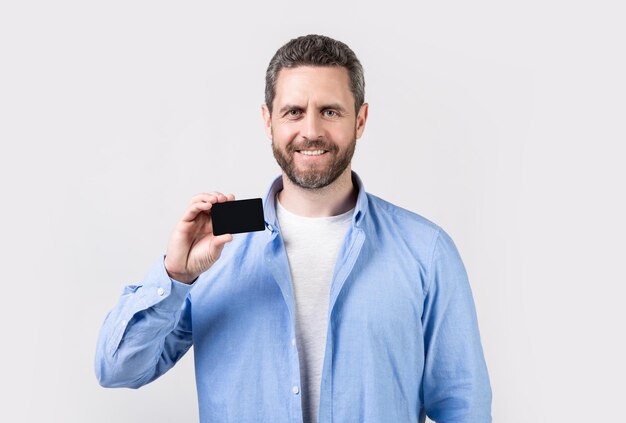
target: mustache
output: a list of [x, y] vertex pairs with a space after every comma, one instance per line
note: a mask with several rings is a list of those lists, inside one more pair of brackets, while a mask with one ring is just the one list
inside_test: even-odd
[[286, 146], [286, 150], [291, 153], [295, 152], [299, 150], [324, 150], [332, 152], [336, 150], [336, 146], [335, 145], [322, 140], [311, 140], [309, 141], [305, 141], [301, 143], [297, 144], [291, 143]]

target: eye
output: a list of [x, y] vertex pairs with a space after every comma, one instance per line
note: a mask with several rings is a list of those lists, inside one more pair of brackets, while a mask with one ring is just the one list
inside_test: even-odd
[[297, 109], [292, 109], [288, 111], [287, 114], [288, 117], [298, 117], [301, 113], [301, 111]]
[[338, 116], [338, 114], [335, 110], [329, 109], [327, 109], [323, 111], [324, 116], [326, 117], [333, 118]]

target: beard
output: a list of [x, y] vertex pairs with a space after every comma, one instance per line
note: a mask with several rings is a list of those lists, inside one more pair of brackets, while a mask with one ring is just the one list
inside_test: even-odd
[[[331, 184], [343, 173], [350, 163], [354, 153], [356, 144], [356, 133], [346, 149], [342, 151], [335, 145], [324, 140], [306, 141], [295, 146], [293, 142], [287, 144], [284, 151], [280, 149], [272, 142], [272, 148], [273, 154], [279, 165], [292, 183], [302, 188], [309, 189], [317, 189], [322, 188]], [[321, 164], [317, 163], [305, 164], [306, 168], [297, 168], [293, 158], [298, 151], [307, 149], [322, 150], [328, 151], [323, 154], [330, 154], [334, 156], [329, 163]]]

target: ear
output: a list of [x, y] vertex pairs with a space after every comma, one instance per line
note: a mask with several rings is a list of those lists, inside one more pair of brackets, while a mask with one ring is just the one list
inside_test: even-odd
[[361, 105], [359, 112], [357, 115], [356, 122], [356, 139], [360, 138], [364, 130], [368, 115], [368, 103], [365, 103]]
[[264, 123], [264, 128], [267, 136], [271, 141], [273, 138], [271, 124], [271, 115], [267, 106], [264, 102], [261, 107], [262, 111], [262, 116]]

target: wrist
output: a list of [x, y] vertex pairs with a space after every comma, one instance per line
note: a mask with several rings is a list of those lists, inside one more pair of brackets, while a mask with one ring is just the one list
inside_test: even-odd
[[167, 262], [167, 257], [164, 263], [165, 270], [169, 277], [175, 281], [190, 285], [197, 279], [198, 275], [192, 275], [187, 273], [183, 273], [172, 271], [168, 269]]
[[168, 271], [167, 273], [170, 278], [171, 279], [177, 282], [178, 282], [189, 285], [193, 284], [197, 278], [197, 276], [187, 275], [178, 274], [171, 272]]

